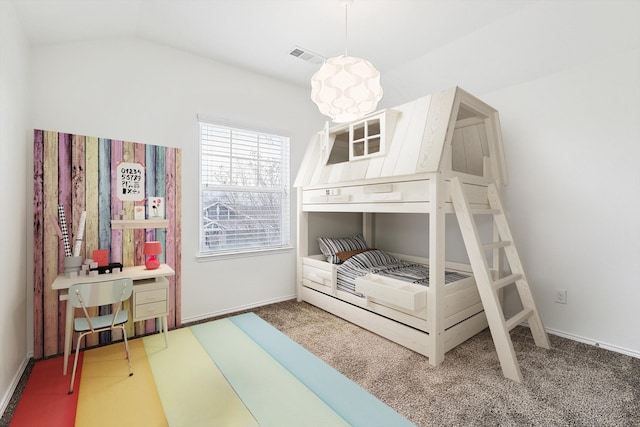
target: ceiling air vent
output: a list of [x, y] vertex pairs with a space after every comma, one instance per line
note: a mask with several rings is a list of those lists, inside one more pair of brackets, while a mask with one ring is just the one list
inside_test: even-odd
[[296, 46], [288, 53], [293, 56], [314, 64], [320, 64], [324, 62], [326, 58], [322, 56], [305, 49]]

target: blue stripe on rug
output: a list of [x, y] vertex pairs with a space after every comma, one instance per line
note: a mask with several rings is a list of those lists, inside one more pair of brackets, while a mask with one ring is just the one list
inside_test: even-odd
[[231, 317], [231, 321], [297, 378], [351, 425], [366, 427], [380, 426], [389, 427], [412, 426], [415, 425], [359, 386], [253, 313], [249, 313]]

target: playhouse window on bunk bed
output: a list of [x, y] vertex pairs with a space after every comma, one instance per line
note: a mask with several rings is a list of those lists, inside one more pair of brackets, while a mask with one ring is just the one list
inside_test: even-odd
[[385, 114], [382, 113], [338, 127], [329, 130], [328, 140], [333, 142], [327, 162], [327, 165], [363, 159], [385, 154], [384, 150], [385, 146], [384, 130], [385, 128]]

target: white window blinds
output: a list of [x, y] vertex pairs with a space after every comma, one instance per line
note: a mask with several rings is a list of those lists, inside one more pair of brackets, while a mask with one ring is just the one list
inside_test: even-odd
[[289, 148], [289, 139], [285, 137], [213, 124], [200, 121], [201, 162], [200, 169], [200, 201], [201, 205], [200, 248], [201, 255], [254, 251], [287, 247], [290, 243]]

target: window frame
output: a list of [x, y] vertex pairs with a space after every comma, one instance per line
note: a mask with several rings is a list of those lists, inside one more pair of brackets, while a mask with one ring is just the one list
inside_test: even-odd
[[[291, 212], [292, 200], [290, 175], [291, 177], [291, 148], [290, 137], [282, 132], [264, 131], [251, 126], [230, 124], [222, 120], [212, 119], [204, 119], [198, 115], [198, 131], [199, 149], [198, 164], [199, 168], [198, 177], [198, 245], [196, 258], [198, 261], [216, 259], [263, 255], [292, 250], [292, 216]], [[264, 245], [255, 244], [248, 247], [232, 247], [216, 250], [206, 250], [205, 243], [205, 199], [204, 195], [206, 191], [215, 192], [263, 194], [280, 194], [280, 207], [278, 216], [280, 227], [280, 242], [276, 244]], [[206, 142], [204, 138], [204, 127], [208, 127], [212, 130], [231, 132], [229, 137], [230, 151], [234, 143], [234, 132], [244, 135], [252, 135], [256, 137], [258, 148], [262, 139], [274, 138], [279, 140], [281, 152], [279, 158], [280, 172], [279, 171], [280, 183], [274, 187], [254, 185], [247, 186], [232, 184], [222, 184], [206, 185], [205, 180], [204, 146]], [[231, 171], [234, 155], [229, 153], [229, 171]], [[236, 139], [236, 147], [240, 144]], [[258, 176], [259, 171], [255, 171]]]

